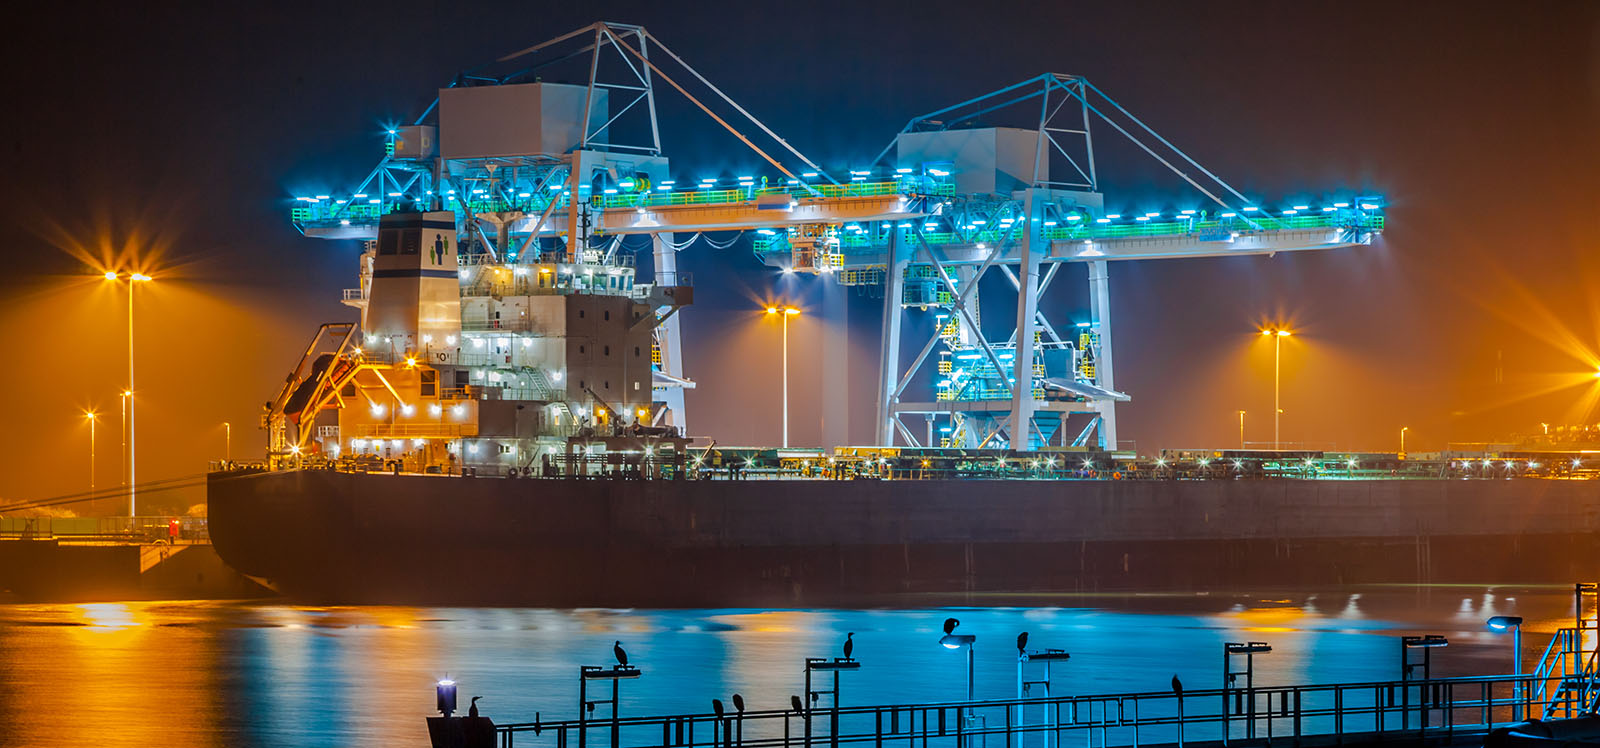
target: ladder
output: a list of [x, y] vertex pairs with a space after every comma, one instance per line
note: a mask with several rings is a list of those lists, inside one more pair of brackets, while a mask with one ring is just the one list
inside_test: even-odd
[[1533, 674], [1534, 691], [1531, 701], [1542, 709], [1542, 718], [1570, 717], [1596, 712], [1600, 705], [1600, 606], [1600, 585], [1591, 581], [1574, 585], [1575, 625], [1559, 629], [1541, 656]]

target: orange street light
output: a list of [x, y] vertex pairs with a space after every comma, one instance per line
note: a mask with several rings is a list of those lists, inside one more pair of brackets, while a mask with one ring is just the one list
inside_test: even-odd
[[89, 424], [90, 436], [90, 443], [89, 455], [90, 469], [89, 474], [90, 492], [92, 496], [95, 489], [95, 455], [96, 425], [98, 416], [97, 412], [90, 410], [85, 410], [84, 415]]
[[792, 306], [768, 306], [765, 312], [770, 315], [782, 314], [782, 446], [786, 448], [790, 445], [788, 438], [789, 433], [788, 382], [787, 347], [787, 326], [789, 317], [801, 313], [799, 309]]
[[1287, 329], [1279, 327], [1261, 329], [1262, 336], [1271, 336], [1274, 340], [1274, 445], [1274, 451], [1281, 449], [1280, 432], [1280, 419], [1282, 411], [1280, 403], [1281, 342], [1283, 338], [1290, 336], [1292, 332]]
[[[134, 372], [134, 295], [133, 290], [137, 283], [153, 281], [150, 275], [131, 271], [126, 277], [128, 281], [128, 359], [129, 374], [128, 387], [123, 394], [126, 406], [127, 481], [129, 492], [129, 517], [136, 516], [136, 450], [134, 401], [133, 397], [135, 377]], [[109, 281], [116, 281], [124, 276], [114, 271], [105, 271], [101, 277]]]

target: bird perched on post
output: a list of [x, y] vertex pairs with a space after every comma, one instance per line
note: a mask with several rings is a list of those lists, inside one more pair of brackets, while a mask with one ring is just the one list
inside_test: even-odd
[[1183, 694], [1183, 686], [1177, 675], [1174, 674], [1171, 681], [1171, 687], [1176, 696], [1181, 698]]
[[712, 708], [715, 716], [720, 720], [724, 715], [724, 706], [720, 699], [714, 698], [712, 700]]
[[615, 641], [613, 650], [614, 654], [619, 666], [625, 667], [628, 666], [628, 656], [625, 650], [620, 645], [620, 641]]
[[842, 650], [845, 659], [848, 660], [852, 659], [853, 647], [853, 632], [848, 632], [846, 641], [843, 644]]
[[745, 711], [745, 706], [744, 701], [741, 695], [737, 693], [734, 693], [731, 698], [736, 711], [741, 713]]
[[948, 618], [944, 621], [943, 630], [946, 635], [950, 635], [953, 631], [961, 622], [955, 618]]
[[797, 695], [791, 695], [791, 706], [792, 710], [803, 717], [806, 717], [806, 713], [801, 698]]
[[1028, 632], [1024, 631], [1019, 634], [1016, 641], [1018, 651], [1020, 656], [1026, 654], [1026, 646], [1029, 636]]
[[473, 696], [470, 703], [469, 714], [467, 715], [471, 718], [475, 718], [479, 717], [479, 711], [476, 703], [482, 696]]

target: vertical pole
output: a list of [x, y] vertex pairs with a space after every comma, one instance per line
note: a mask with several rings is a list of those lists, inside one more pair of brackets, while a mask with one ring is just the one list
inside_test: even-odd
[[805, 671], [804, 694], [802, 704], [803, 711], [801, 715], [804, 731], [804, 745], [810, 748], [812, 740], [811, 710], [812, 688], [812, 670], [808, 661]]
[[883, 313], [883, 330], [880, 355], [880, 374], [878, 384], [877, 421], [875, 427], [875, 445], [892, 447], [895, 436], [892, 424], [894, 402], [898, 376], [904, 274], [910, 261], [898, 244], [898, 232], [890, 232], [888, 243], [888, 258], [885, 269], [885, 289]]
[[612, 687], [611, 712], [610, 748], [619, 748], [620, 719], [619, 710], [619, 679], [612, 678], [611, 683]]
[[120, 432], [121, 441], [120, 446], [121, 465], [119, 475], [119, 481], [123, 486], [127, 486], [127, 469], [128, 465], [127, 442], [127, 420], [128, 396], [126, 392], [119, 395], [121, 409]]
[[1242, 410], [1238, 410], [1239, 422], [1239, 437], [1241, 450], [1244, 450], [1246, 445], [1245, 436], [1245, 419], [1246, 411]]
[[588, 711], [588, 704], [586, 695], [587, 679], [582, 676], [582, 669], [580, 669], [580, 700], [578, 714], [578, 744], [579, 748], [585, 748], [587, 731], [586, 726]]
[[1283, 336], [1275, 332], [1274, 337], [1275, 354], [1274, 359], [1274, 450], [1281, 450], [1280, 431], [1280, 419], [1281, 415], [1280, 394], [1281, 341]]
[[[1110, 268], [1105, 260], [1088, 262], [1091, 327], [1099, 335], [1100, 350], [1097, 356], [1097, 384], [1104, 389], [1115, 391], [1113, 356], [1113, 343], [1108, 272]], [[1108, 400], [1097, 403], [1100, 419], [1099, 435], [1101, 448], [1114, 451], [1118, 446], [1115, 402]]]
[[974, 697], [974, 683], [973, 679], [974, 673], [974, 644], [967, 644], [967, 692], [966, 697], [968, 701], [972, 701]]
[[90, 469], [89, 474], [90, 492], [92, 497], [95, 490], [95, 451], [96, 417], [92, 412], [89, 417], [90, 427]]
[[[680, 316], [674, 314], [662, 324], [657, 335], [658, 344], [661, 348], [661, 360], [662, 370], [671, 377], [684, 378], [681, 338]], [[677, 286], [679, 282], [676, 266], [676, 252], [671, 245], [673, 234], [652, 233], [651, 237], [655, 266], [655, 283], [665, 286]], [[682, 435], [687, 436], [687, 422], [685, 410], [685, 392], [683, 387], [667, 387], [662, 397], [668, 411], [670, 424], [677, 427]]]
[[1012, 398], [1011, 445], [1013, 449], [1029, 449], [1032, 430], [1031, 425], [1034, 408], [1032, 380], [1033, 374], [1034, 335], [1037, 325], [1040, 254], [1044, 249], [1041, 231], [1042, 225], [1035, 214], [1035, 190], [1031, 187], [1025, 193], [1023, 204], [1024, 224], [1020, 246], [1019, 285], [1017, 308], [1017, 330], [1013, 366], [1014, 389]]
[[[833, 280], [823, 280], [823, 328], [822, 371], [849, 371], [849, 330], [848, 313], [849, 289]], [[822, 447], [827, 448], [853, 443], [850, 437], [848, 418], [851, 411], [850, 396], [850, 376], [833, 378], [825, 388], [821, 405], [822, 421]]]
[[227, 422], [224, 422], [225, 432], [225, 461], [231, 461], [231, 423]]
[[833, 679], [832, 702], [830, 712], [830, 744], [836, 748], [839, 744], [839, 715], [840, 701], [839, 696], [840, 674], [838, 670], [833, 670]]
[[787, 448], [789, 444], [788, 364], [787, 328], [790, 314], [786, 306], [782, 311], [782, 410], [782, 447]]
[[128, 463], [129, 517], [136, 516], [136, 460], [134, 382], [134, 289], [137, 283], [130, 276], [128, 283], [128, 343], [129, 347], [128, 358], [129, 365], [128, 412], [128, 444], [129, 456]]
[[1513, 673], [1514, 677], [1513, 686], [1513, 721], [1521, 721], [1521, 669], [1520, 623], [1513, 627]]

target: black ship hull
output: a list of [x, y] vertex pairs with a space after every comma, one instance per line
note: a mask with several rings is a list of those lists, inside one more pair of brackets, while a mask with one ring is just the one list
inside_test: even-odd
[[1600, 482], [1545, 480], [1488, 481], [1404, 480], [1303, 481], [827, 480], [675, 481], [468, 478], [291, 471], [215, 473], [209, 479], [210, 531], [217, 551], [235, 569], [296, 599], [312, 602], [588, 606], [697, 606], [882, 605], [913, 601], [959, 602], [989, 593], [1046, 594], [1383, 583], [1564, 583], [1600, 574]]

